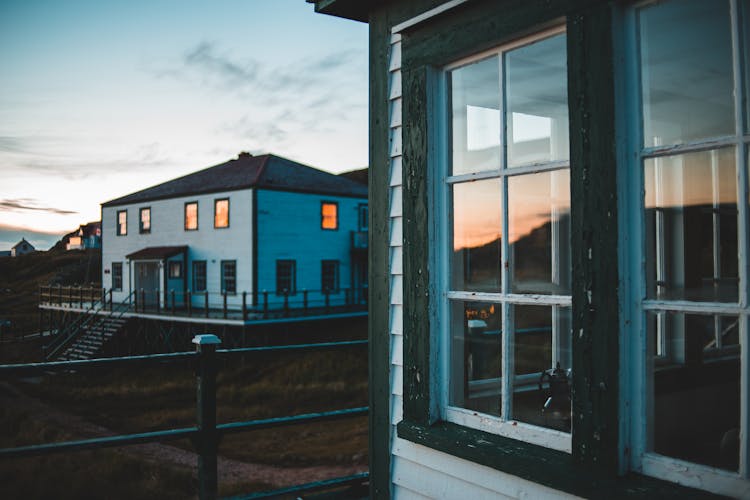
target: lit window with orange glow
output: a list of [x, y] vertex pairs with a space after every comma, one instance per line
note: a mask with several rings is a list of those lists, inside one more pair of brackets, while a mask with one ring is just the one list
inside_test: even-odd
[[127, 235], [127, 210], [117, 211], [117, 225], [116, 234], [119, 236], [123, 235]]
[[184, 219], [184, 230], [198, 230], [198, 202], [190, 202], [185, 204]]
[[321, 228], [325, 230], [338, 230], [338, 203], [334, 202], [322, 202], [321, 207]]
[[229, 199], [216, 199], [214, 205], [214, 228], [224, 228], [229, 227]]

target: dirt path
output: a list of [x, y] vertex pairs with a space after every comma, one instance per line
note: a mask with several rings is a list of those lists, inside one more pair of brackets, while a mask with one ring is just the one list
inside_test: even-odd
[[[218, 461], [219, 484], [258, 482], [270, 484], [277, 488], [349, 475], [367, 470], [366, 466], [357, 465], [347, 466], [328, 465], [324, 466], [284, 467], [253, 463], [247, 463], [219, 456]], [[37, 420], [46, 422], [72, 435], [72, 439], [83, 439], [116, 435], [111, 430], [59, 409], [25, 394], [17, 388], [7, 383], [0, 383], [0, 405], [11, 405], [20, 411], [32, 415]], [[120, 453], [152, 462], [170, 465], [180, 468], [187, 468], [196, 477], [197, 454], [174, 446], [160, 443], [125, 446], [115, 449]]]

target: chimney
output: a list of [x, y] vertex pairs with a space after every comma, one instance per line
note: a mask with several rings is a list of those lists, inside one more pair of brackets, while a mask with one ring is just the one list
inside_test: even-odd
[[246, 151], [243, 151], [238, 154], [238, 158], [236, 159], [245, 159], [249, 158], [253, 156], [252, 154]]

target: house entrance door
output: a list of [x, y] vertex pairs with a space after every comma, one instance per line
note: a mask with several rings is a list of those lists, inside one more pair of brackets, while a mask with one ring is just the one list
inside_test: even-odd
[[144, 307], [155, 307], [160, 296], [159, 291], [159, 266], [157, 262], [135, 262], [135, 288], [137, 295], [137, 301]]

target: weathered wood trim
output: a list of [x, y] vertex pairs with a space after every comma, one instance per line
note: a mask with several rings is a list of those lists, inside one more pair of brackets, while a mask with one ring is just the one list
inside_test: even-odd
[[613, 12], [608, 4], [600, 4], [578, 12], [568, 17], [568, 80], [571, 153], [571, 241], [572, 245], [573, 381], [572, 385], [573, 413], [573, 456], [576, 461], [612, 475], [618, 472], [619, 410], [619, 350], [618, 249], [617, 188], [615, 134], [615, 104], [612, 27]]
[[680, 486], [667, 482], [635, 474], [620, 477], [592, 474], [590, 467], [574, 462], [569, 454], [450, 423], [442, 422], [429, 426], [403, 420], [398, 426], [398, 436], [412, 442], [559, 490], [587, 498], [644, 498], [679, 499], [722, 498], [705, 492]]
[[389, 320], [390, 316], [389, 241], [389, 171], [390, 167], [389, 144], [388, 94], [388, 62], [390, 46], [390, 37], [387, 11], [382, 10], [370, 13], [369, 26], [369, 47], [370, 73], [369, 96], [370, 101], [369, 204], [369, 344], [369, 444], [370, 498], [390, 499], [391, 480], [390, 475], [391, 462], [390, 437], [391, 432], [390, 411], [390, 343]]
[[427, 70], [424, 66], [402, 71], [403, 92], [405, 97], [403, 119], [404, 148], [403, 161], [404, 265], [404, 362], [404, 414], [411, 420], [425, 425], [430, 423], [430, 373], [430, 309], [428, 258], [430, 251], [429, 243], [427, 166], [428, 145]]

